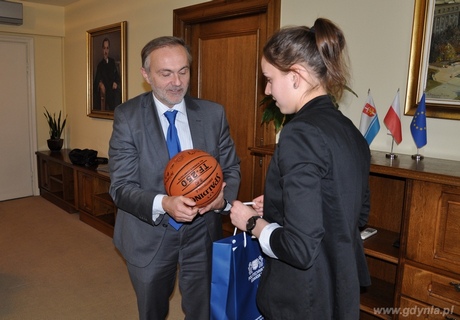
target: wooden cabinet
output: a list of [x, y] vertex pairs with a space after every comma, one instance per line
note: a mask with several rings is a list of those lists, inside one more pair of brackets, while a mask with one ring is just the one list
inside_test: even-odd
[[368, 226], [378, 230], [377, 234], [365, 240], [364, 241], [365, 252], [369, 269], [372, 279], [372, 286], [362, 289], [361, 300], [361, 311], [367, 315], [366, 319], [391, 319], [391, 315], [377, 313], [375, 308], [386, 308], [395, 306], [398, 289], [397, 282], [401, 259], [400, 245], [401, 241], [401, 230], [405, 207], [405, 198], [408, 186], [406, 179], [376, 172], [374, 172], [372, 165], [369, 180], [371, 192], [371, 204], [368, 222]]
[[[255, 158], [254, 166], [256, 167], [260, 173], [259, 175], [253, 177], [253, 198], [263, 194], [264, 190], [265, 180], [265, 174], [267, 170], [276, 145], [274, 144], [258, 147], [253, 147], [249, 148], [250, 152]], [[253, 172], [258, 172], [255, 168]]]
[[68, 152], [64, 151], [60, 152], [42, 151], [44, 152], [37, 152], [37, 161], [40, 195], [60, 207], [64, 210], [70, 213], [77, 212], [75, 200], [75, 179], [73, 167], [68, 157]]
[[403, 270], [401, 296], [411, 297], [422, 303], [442, 309], [450, 310], [455, 315], [448, 315], [452, 319], [460, 319], [460, 187], [457, 181], [453, 183], [456, 185], [448, 184], [442, 181], [438, 182], [414, 181], [410, 198], [411, 204], [407, 221], [407, 234], [406, 259]]
[[[460, 162], [429, 158], [417, 161], [406, 155], [400, 155], [395, 159], [386, 159], [385, 153], [373, 151], [370, 171], [371, 209], [368, 224], [379, 230], [377, 234], [364, 242], [369, 267], [373, 280], [373, 285], [362, 294], [361, 307], [368, 317], [386, 319], [413, 318], [438, 319], [459, 319], [460, 286], [456, 288], [454, 284], [460, 282]], [[386, 314], [375, 312], [383, 307], [397, 308]], [[383, 284], [383, 289], [377, 289]]]
[[[429, 158], [417, 161], [406, 155], [400, 155], [395, 159], [388, 159], [384, 152], [372, 151], [370, 174], [371, 204], [368, 226], [378, 229], [377, 234], [364, 241], [365, 252], [372, 279], [372, 286], [362, 289], [361, 300], [361, 319], [421, 319], [460, 319], [460, 162]], [[252, 154], [268, 162], [274, 150], [274, 146], [250, 148]], [[254, 177], [263, 185], [265, 177]]]
[[78, 193], [77, 202], [80, 213], [80, 219], [84, 222], [94, 227], [104, 233], [112, 237], [113, 235], [113, 227], [115, 222], [116, 208], [109, 194], [110, 180], [108, 174], [84, 168], [77, 168], [77, 179]]
[[59, 152], [43, 151], [36, 152], [38, 165], [40, 194], [45, 198], [69, 212], [79, 212], [80, 216], [80, 220], [90, 225], [109, 236], [113, 236], [113, 228], [115, 220], [116, 208], [109, 194], [110, 180], [108, 173], [97, 171], [97, 167], [88, 168], [81, 166], [73, 165], [68, 156], [70, 150], [64, 149]]

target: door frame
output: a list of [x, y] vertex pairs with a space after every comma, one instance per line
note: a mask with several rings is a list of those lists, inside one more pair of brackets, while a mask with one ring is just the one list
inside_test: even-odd
[[[192, 41], [191, 27], [195, 24], [218, 20], [223, 20], [227, 18], [232, 18], [240, 16], [264, 13], [267, 15], [267, 26], [266, 30], [268, 36], [272, 35], [280, 26], [280, 22], [281, 0], [215, 0], [211, 1], [173, 10], [173, 35], [184, 39], [186, 43], [190, 45]], [[258, 85], [258, 91], [257, 95], [260, 101], [264, 98], [264, 85]], [[263, 83], [263, 76], [259, 75], [258, 83]], [[262, 58], [262, 46], [259, 50], [259, 58]], [[195, 88], [190, 88], [193, 94]], [[267, 141], [266, 136], [264, 141]]]
[[221, 20], [226, 18], [251, 14], [263, 13], [267, 13], [268, 19], [268, 23], [267, 30], [269, 34], [273, 33], [279, 27], [280, 21], [280, 16], [281, 0], [215, 0], [173, 10], [173, 34], [186, 40], [190, 40], [190, 34], [187, 32], [191, 24], [215, 20]]

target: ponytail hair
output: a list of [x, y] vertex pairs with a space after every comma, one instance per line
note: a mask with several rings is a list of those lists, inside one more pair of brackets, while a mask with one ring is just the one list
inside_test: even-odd
[[322, 81], [327, 91], [331, 94], [338, 100], [342, 97], [344, 89], [348, 82], [349, 76], [349, 66], [348, 55], [344, 52], [346, 49], [346, 43], [344, 35], [340, 28], [339, 28], [329, 20], [325, 19], [317, 19], [315, 22], [314, 27], [316, 38], [316, 45], [327, 70]]
[[327, 93], [334, 96], [336, 100], [340, 100], [342, 96], [349, 79], [349, 60], [346, 52], [346, 43], [344, 35], [340, 28], [328, 19], [318, 18], [311, 29], [305, 26], [294, 26], [282, 28], [271, 37], [265, 45], [263, 51], [264, 57], [267, 61], [278, 69], [285, 72], [294, 71], [291, 69], [294, 64], [301, 64], [305, 65], [313, 72], [325, 89]]

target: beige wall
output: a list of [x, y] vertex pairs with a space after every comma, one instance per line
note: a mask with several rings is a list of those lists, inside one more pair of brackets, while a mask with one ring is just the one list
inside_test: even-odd
[[[69, 114], [69, 126], [66, 136], [67, 146], [73, 148], [90, 148], [98, 150], [101, 156], [106, 156], [111, 130], [112, 121], [86, 117], [86, 30], [122, 21], [128, 21], [127, 32], [128, 51], [127, 55], [128, 99], [142, 92], [146, 89], [139, 71], [140, 65], [140, 50], [145, 43], [156, 36], [172, 34], [172, 10], [204, 1], [199, 0], [138, 0], [134, 1], [116, 0], [81, 0], [63, 9], [50, 6], [32, 5], [24, 2], [25, 25], [21, 27], [0, 26], [0, 32], [19, 32], [34, 35], [36, 55], [37, 120], [39, 149], [46, 149], [46, 125], [42, 119], [41, 109], [43, 105], [58, 109], [60, 100], [66, 101], [62, 108]], [[369, 87], [375, 102], [381, 123], [381, 129], [370, 149], [389, 151], [391, 147], [391, 137], [387, 136], [383, 119], [399, 87], [401, 95], [401, 110], [404, 109], [412, 27], [413, 0], [392, 0], [380, 1], [358, 0], [341, 1], [337, 0], [282, 0], [281, 25], [300, 24], [311, 25], [317, 17], [326, 17], [338, 23], [343, 29], [347, 37], [353, 70], [353, 81], [351, 86], [360, 98], [349, 95], [341, 102], [341, 110], [358, 126], [361, 113]], [[457, 136], [460, 132], [460, 121], [427, 118], [428, 144], [420, 152], [427, 156], [460, 160], [460, 143]], [[394, 148], [395, 153], [410, 154], [417, 152], [408, 128], [412, 117], [402, 116], [403, 142]], [[57, 61], [48, 62], [47, 57], [52, 57]], [[63, 93], [59, 92], [61, 87], [65, 88]]]
[[[304, 24], [311, 25], [317, 17], [326, 17], [338, 23], [344, 31], [347, 38], [353, 71], [353, 81], [351, 86], [360, 98], [352, 96], [340, 103], [342, 111], [358, 126], [369, 87], [376, 106], [381, 126], [380, 131], [371, 145], [371, 149], [389, 152], [391, 148], [391, 137], [387, 135], [387, 130], [383, 123], [383, 119], [399, 87], [400, 90], [400, 108], [404, 111], [408, 71], [414, 0], [390, 0], [380, 1], [358, 0], [341, 1], [337, 0], [315, 0], [311, 1], [297, 0], [282, 0], [282, 25], [291, 24]], [[428, 118], [427, 123], [428, 144], [420, 150], [425, 156], [460, 160], [460, 141], [457, 137], [460, 133], [460, 121]], [[410, 123], [413, 116], [402, 116], [403, 142], [399, 145], [394, 144], [394, 153], [413, 154], [417, 151], [410, 132]]]
[[58, 112], [65, 109], [64, 96], [64, 62], [63, 57], [64, 35], [64, 8], [60, 7], [45, 5], [39, 5], [31, 3], [23, 4], [24, 21], [22, 26], [18, 26], [0, 25], [0, 33], [7, 35], [24, 36], [33, 38], [35, 57], [34, 55], [35, 73], [35, 101], [37, 125], [37, 146], [39, 150], [47, 149], [46, 141], [49, 137], [48, 127], [43, 112], [45, 106], [51, 113]]
[[81, 0], [67, 7], [65, 12], [66, 20], [65, 61], [66, 77], [66, 103], [72, 123], [70, 141], [72, 148], [91, 148], [97, 150], [101, 156], [107, 155], [109, 140], [112, 128], [112, 120], [97, 119], [86, 116], [86, 86], [87, 82], [86, 65], [86, 31], [103, 26], [127, 20], [127, 81], [128, 99], [146, 91], [140, 71], [141, 62], [140, 51], [147, 42], [157, 36], [172, 34], [172, 11], [177, 8], [203, 2], [199, 0], [164, 0], [160, 1], [144, 0], [129, 1], [121, 0]]

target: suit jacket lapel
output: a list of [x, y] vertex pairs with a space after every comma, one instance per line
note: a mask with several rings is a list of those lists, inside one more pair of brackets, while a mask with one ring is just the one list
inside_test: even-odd
[[143, 113], [143, 118], [145, 129], [146, 127], [148, 141], [154, 146], [154, 150], [156, 154], [156, 159], [160, 159], [165, 165], [169, 160], [169, 155], [166, 143], [156, 107], [152, 94], [151, 92], [145, 96], [142, 103]]
[[200, 106], [194, 102], [195, 101], [188, 96], [184, 97], [187, 110], [187, 115], [190, 129], [192, 138], [193, 144], [194, 149], [206, 150], [205, 137], [205, 132], [202, 119], [203, 119], [203, 115], [202, 115]]

